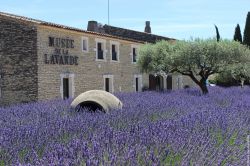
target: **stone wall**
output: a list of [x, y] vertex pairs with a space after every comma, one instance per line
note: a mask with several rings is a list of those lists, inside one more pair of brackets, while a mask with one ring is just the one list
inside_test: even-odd
[[[81, 32], [72, 31], [56, 28], [45, 26], [39, 26], [38, 29], [38, 96], [39, 100], [58, 98], [62, 98], [61, 89], [61, 75], [66, 75], [73, 76], [74, 86], [72, 98], [88, 90], [98, 89], [103, 90], [104, 88], [104, 75], [112, 75], [113, 77], [114, 92], [131, 92], [135, 91], [134, 82], [134, 75], [141, 75], [136, 65], [137, 64], [132, 64], [131, 45], [139, 45], [142, 43], [137, 43], [105, 37], [99, 35]], [[78, 65], [45, 64], [44, 59], [44, 54], [51, 55], [55, 51], [55, 47], [49, 47], [49, 37], [51, 37], [74, 40], [74, 48], [69, 48], [67, 49], [69, 56], [78, 56]], [[96, 61], [96, 39], [100, 39], [106, 41], [106, 61]], [[120, 54], [119, 62], [115, 62], [111, 61], [110, 46], [110, 41], [119, 42]], [[82, 52], [82, 37], [88, 38], [88, 52]], [[143, 76], [143, 86], [148, 86], [148, 77], [145, 73]]]
[[0, 15], [0, 72], [1, 76], [0, 81], [1, 93], [0, 102], [0, 106], [8, 105], [10, 104], [24, 102], [36, 101], [38, 92], [37, 75], [37, 31], [35, 26], [15, 19], [11, 19]]
[[177, 74], [173, 74], [172, 77], [172, 89], [175, 90], [186, 88], [194, 87], [197, 86], [192, 80], [189, 76], [185, 76]]
[[[113, 92], [134, 92], [136, 88], [135, 85], [135, 77], [142, 78], [142, 84], [138, 87], [146, 90], [149, 86], [149, 75], [140, 73], [135, 63], [132, 63], [132, 57], [133, 47], [139, 48], [142, 43], [129, 41], [110, 37], [100, 34], [71, 30], [45, 25], [9, 18], [4, 16], [0, 16], [0, 86], [1, 90], [0, 101], [0, 106], [16, 103], [62, 98], [62, 88], [63, 77], [69, 78], [70, 94], [73, 98], [86, 91], [95, 89], [104, 90], [104, 77], [113, 78]], [[50, 56], [54, 54], [58, 54], [58, 49], [60, 49], [60, 53], [68, 56], [77, 57], [77, 62], [70, 64], [61, 64], [49, 60]], [[104, 50], [106, 54], [106, 59], [101, 61], [96, 59], [96, 42], [97, 40], [106, 42]], [[64, 40], [64, 44], [68, 42], [73, 42], [70, 47], [63, 49], [49, 45], [50, 37]], [[177, 77], [174, 76], [172, 81], [173, 89], [179, 89], [187, 85], [194, 86], [191, 80], [185, 77], [181, 78], [182, 82], [181, 87]], [[111, 43], [119, 43], [119, 61], [117, 62], [111, 60]], [[88, 39], [88, 52], [82, 50], [82, 38]]]

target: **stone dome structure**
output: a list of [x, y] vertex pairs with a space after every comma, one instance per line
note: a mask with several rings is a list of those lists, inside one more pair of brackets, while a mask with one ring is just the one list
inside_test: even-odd
[[77, 97], [75, 98], [71, 104], [71, 107], [78, 110], [82, 108], [86, 108], [92, 111], [101, 110], [105, 112], [107, 112], [111, 110], [112, 109], [121, 109], [123, 105], [122, 103], [117, 97], [110, 93], [102, 90], [91, 90], [81, 94]]

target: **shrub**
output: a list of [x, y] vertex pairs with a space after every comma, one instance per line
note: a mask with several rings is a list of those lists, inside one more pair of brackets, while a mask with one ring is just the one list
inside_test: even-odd
[[118, 98], [125, 104], [122, 110], [114, 110], [106, 114], [102, 113], [76, 112], [70, 109], [70, 100], [63, 101], [59, 100], [21, 105], [8, 108], [0, 108], [0, 165], [7, 165], [99, 165], [201, 165], [246, 165], [247, 161], [247, 144], [246, 139], [249, 134], [250, 128], [250, 88], [241, 89], [237, 87], [224, 89], [219, 87], [214, 87], [209, 89], [211, 94], [205, 96], [200, 94], [199, 90], [190, 88], [185, 90], [175, 91], [168, 93], [147, 92], [139, 93], [127, 93], [117, 94]]

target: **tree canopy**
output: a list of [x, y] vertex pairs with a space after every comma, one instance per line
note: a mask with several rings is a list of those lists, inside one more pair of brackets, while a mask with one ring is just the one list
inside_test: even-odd
[[217, 26], [215, 24], [216, 33], [216, 37], [218, 43], [220, 40], [220, 36], [219, 31]]
[[244, 63], [240, 65], [232, 65], [230, 68], [231, 74], [234, 79], [240, 82], [242, 89], [244, 85], [244, 83], [245, 81], [250, 78], [250, 63]]
[[244, 32], [243, 41], [244, 44], [250, 47], [250, 12], [248, 12], [246, 20]]
[[242, 43], [242, 37], [240, 27], [238, 23], [235, 29], [234, 40], [234, 41], [238, 41], [238, 42]]
[[206, 82], [209, 76], [213, 74], [223, 72], [223, 69], [229, 65], [241, 63], [239, 57], [249, 57], [250, 53], [248, 48], [238, 42], [226, 40], [222, 40], [218, 43], [215, 39], [211, 39], [205, 40], [198, 39], [190, 41], [176, 41], [172, 42], [164, 41], [157, 42], [156, 44], [147, 44], [141, 47], [139, 52], [138, 65], [141, 70], [145, 72], [152, 72], [156, 73], [160, 72], [171, 73], [179, 73], [183, 75], [189, 76], [201, 89], [204, 94], [208, 93], [208, 90], [206, 86]]

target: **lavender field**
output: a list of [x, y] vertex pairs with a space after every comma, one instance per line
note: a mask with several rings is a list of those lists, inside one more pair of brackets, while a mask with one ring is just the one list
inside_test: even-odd
[[0, 108], [0, 165], [85, 165], [89, 166], [102, 165], [112, 165], [116, 166], [129, 165], [160, 165], [247, 165], [247, 135], [250, 135], [250, 88], [241, 89], [237, 87], [226, 89], [214, 87], [209, 89], [211, 94], [204, 96], [200, 96], [200, 92], [195, 89], [190, 89], [172, 92], [159, 93], [155, 92], [129, 93], [115, 94], [121, 99], [125, 107], [121, 110], [114, 110], [106, 114], [102, 113], [76, 112], [69, 107], [71, 100], [64, 101], [57, 100], [46, 102], [22, 105], [16, 107], [6, 108]]

